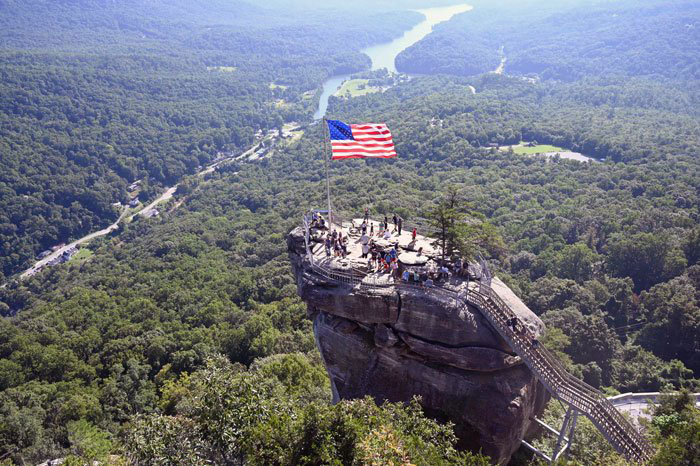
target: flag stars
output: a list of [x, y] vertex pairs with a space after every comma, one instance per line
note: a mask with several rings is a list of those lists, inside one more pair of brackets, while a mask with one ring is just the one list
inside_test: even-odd
[[327, 120], [331, 140], [354, 140], [354, 139], [351, 127], [344, 123], [338, 120]]

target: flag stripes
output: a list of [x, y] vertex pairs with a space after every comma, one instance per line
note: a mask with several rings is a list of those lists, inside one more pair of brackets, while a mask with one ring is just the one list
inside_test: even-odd
[[327, 120], [330, 134], [332, 153], [332, 159], [361, 158], [391, 158], [397, 155], [390, 130], [386, 124], [355, 124], [349, 125], [337, 120]]

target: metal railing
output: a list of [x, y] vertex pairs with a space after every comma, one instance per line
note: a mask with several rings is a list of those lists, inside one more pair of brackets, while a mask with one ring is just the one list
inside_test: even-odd
[[[415, 291], [452, 298], [466, 306], [470, 305], [477, 308], [506, 341], [514, 352], [523, 360], [537, 378], [555, 398], [568, 404], [587, 416], [616, 450], [630, 460], [642, 463], [650, 459], [653, 453], [651, 447], [642, 435], [610, 402], [602, 393], [569, 373], [558, 359], [549, 351], [541, 345], [533, 345], [534, 335], [516, 332], [509, 326], [509, 321], [518, 316], [486, 282], [481, 283], [478, 290], [468, 288], [460, 293], [445, 288], [417, 286], [398, 280], [379, 280], [376, 274], [369, 274], [354, 270], [348, 271], [338, 270], [316, 261], [309, 246], [310, 237], [309, 218], [305, 215], [304, 220], [305, 230], [306, 264], [313, 272], [329, 280], [354, 286], [382, 289], [393, 288], [397, 290]], [[334, 214], [334, 223], [346, 221]]]

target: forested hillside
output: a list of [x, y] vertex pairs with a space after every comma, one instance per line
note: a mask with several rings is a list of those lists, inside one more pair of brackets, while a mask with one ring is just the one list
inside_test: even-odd
[[[697, 138], [664, 149], [675, 158], [670, 163], [660, 150], [656, 159], [616, 164], [551, 162], [473, 147], [468, 141], [493, 137], [511, 126], [540, 130], [539, 114], [528, 111], [528, 94], [516, 78], [484, 78], [475, 82], [483, 92], [474, 96], [464, 93], [464, 82], [458, 79], [426, 78], [384, 94], [337, 102], [331, 113], [359, 120], [383, 116], [395, 131], [400, 157], [394, 161], [333, 163], [332, 182], [338, 207], [350, 213], [367, 204], [377, 213], [400, 211], [409, 219], [413, 212], [423, 213], [449, 184], [459, 186], [464, 197], [498, 226], [509, 250], [492, 252], [500, 274], [551, 327], [550, 343], [570, 359], [571, 369], [593, 385], [625, 391], [657, 390], [665, 386], [695, 386], [698, 367], [698, 268], [697, 191], [698, 187]], [[233, 165], [196, 189], [179, 209], [161, 219], [138, 222], [113, 239], [103, 241], [92, 261], [52, 270], [4, 293], [3, 300], [20, 314], [4, 322], [3, 367], [4, 398], [14, 415], [39, 419], [26, 443], [27, 454], [53, 450], [66, 442], [65, 423], [82, 418], [109, 431], [134, 414], [154, 411], [167, 381], [200, 367], [208, 356], [221, 353], [244, 365], [274, 353], [314, 352], [312, 334], [286, 264], [284, 234], [297, 223], [303, 210], [323, 203], [322, 164], [317, 142], [321, 136], [316, 126], [300, 143], [257, 164]], [[56, 417], [48, 413], [79, 402], [84, 408]], [[442, 116], [443, 128], [429, 127], [430, 115]], [[630, 146], [637, 144], [635, 132], [618, 135]], [[546, 93], [546, 85], [532, 86], [530, 94]], [[668, 334], [685, 335], [667, 344]], [[510, 110], [487, 121], [500, 108]], [[524, 92], [521, 103], [512, 95]], [[445, 102], [442, 112], [433, 106]]]
[[[128, 200], [126, 186], [142, 179], [141, 201], [148, 199], [215, 158], [220, 151], [241, 151], [251, 145], [256, 130], [279, 127], [282, 121], [306, 121], [312, 116], [314, 100], [301, 97], [308, 90], [312, 95], [325, 77], [341, 71], [357, 71], [369, 66], [368, 58], [356, 51], [372, 42], [390, 39], [418, 20], [416, 12], [353, 17], [329, 33], [326, 25], [338, 19], [334, 11], [312, 12], [304, 23], [293, 23], [284, 10], [266, 10], [239, 2], [216, 2], [215, 7], [205, 2], [158, 2], [147, 7], [140, 1], [109, 3], [79, 0], [64, 2], [6, 2], [0, 12], [0, 76], [0, 280], [18, 271], [44, 249], [108, 225], [118, 217], [120, 211], [111, 204]], [[278, 99], [286, 99], [284, 109], [274, 105]], [[271, 82], [283, 86], [272, 90]], [[352, 50], [344, 50], [351, 40]]]
[[[334, 71], [364, 69], [369, 61], [356, 51], [373, 40], [384, 40], [416, 21], [416, 13], [349, 18], [344, 9], [319, 8], [298, 25], [282, 9], [239, 3], [225, 15], [230, 2], [216, 1], [209, 11], [185, 0], [122, 3], [81, 0], [61, 2], [0, 0], [0, 60], [0, 257], [5, 275], [15, 271], [40, 249], [104, 225], [117, 215], [110, 202], [127, 199], [126, 185], [141, 177], [144, 200], [184, 177], [185, 185], [154, 219], [137, 218], [120, 231], [88, 243], [89, 254], [0, 289], [0, 460], [25, 465], [70, 455], [83, 463], [113, 455], [140, 464], [271, 463], [486, 464], [486, 458], [456, 451], [453, 429], [425, 418], [417, 404], [376, 406], [371, 399], [330, 405], [331, 390], [287, 260], [285, 235], [300, 222], [302, 213], [326, 203], [321, 124], [308, 124], [316, 102], [303, 97]], [[615, 76], [577, 67], [556, 52], [534, 82], [506, 75], [453, 76], [491, 69], [499, 55], [480, 55], [484, 68], [431, 52], [431, 67], [448, 75], [414, 77], [386, 91], [349, 99], [331, 98], [329, 115], [349, 122], [382, 121], [391, 127], [399, 156], [391, 160], [334, 160], [330, 169], [334, 205], [344, 214], [359, 214], [366, 205], [376, 217], [397, 212], [407, 220], [428, 214], [449, 188], [456, 188], [461, 202], [490, 221], [501, 241], [482, 251], [499, 275], [548, 326], [543, 343], [555, 351], [573, 373], [608, 393], [686, 389], [700, 392], [700, 136], [696, 55], [685, 55], [693, 46], [683, 42], [667, 63], [683, 78], [639, 76], [620, 65]], [[692, 461], [699, 418], [684, 399], [666, 401], [647, 430], [661, 449], [655, 465]], [[305, 131], [300, 140], [273, 146], [262, 160], [230, 162], [204, 177], [186, 176], [222, 151], [241, 151], [253, 142], [254, 132], [297, 120]], [[572, 456], [584, 464], [623, 464], [587, 420], [581, 419]], [[407, 53], [416, 53], [441, 38], [464, 52], [473, 39], [489, 50], [490, 35], [467, 28], [468, 36], [452, 36], [477, 9], [445, 24]], [[598, 160], [586, 163], [512, 153], [493, 146], [534, 140], [581, 152]], [[645, 56], [653, 69], [665, 68], [668, 41], [650, 41]], [[656, 28], [674, 14], [649, 5], [639, 19]], [[580, 36], [572, 33], [557, 44], [558, 50], [578, 50]], [[679, 2], [686, 14], [691, 22], [695, 7]], [[343, 15], [344, 21], [327, 28], [334, 15]], [[530, 464], [524, 453], [513, 464]]]
[[611, 74], [631, 76], [659, 76], [680, 80], [697, 81], [700, 75], [696, 57], [700, 54], [700, 6], [695, 2], [678, 0], [659, 2], [641, 2], [633, 1], [589, 3], [575, 2], [553, 11], [552, 5], [545, 2], [476, 2], [476, 10], [437, 27], [431, 35], [400, 54], [396, 61], [398, 69], [405, 72], [428, 73], [440, 72], [461, 75], [467, 75], [496, 70], [501, 58], [499, 51], [503, 46], [507, 73], [527, 75], [532, 74], [544, 79], [571, 81], [592, 75]]

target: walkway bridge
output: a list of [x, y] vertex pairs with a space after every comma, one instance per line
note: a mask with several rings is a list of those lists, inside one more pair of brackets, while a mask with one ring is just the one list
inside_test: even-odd
[[[515, 332], [508, 324], [509, 320], [517, 317], [515, 313], [490, 286], [490, 273], [483, 273], [477, 287], [467, 287], [466, 291], [458, 293], [444, 288], [436, 287], [427, 288], [400, 282], [394, 282], [375, 275], [353, 271], [340, 271], [316, 260], [310, 249], [310, 215], [305, 215], [304, 220], [306, 251], [305, 263], [308, 268], [328, 280], [360, 287], [377, 288], [393, 288], [397, 290], [419, 290], [424, 293], [443, 294], [456, 299], [465, 306], [473, 306], [481, 312], [555, 399], [568, 406], [561, 430], [557, 431], [539, 421], [547, 429], [558, 435], [554, 452], [548, 456], [523, 440], [523, 444], [551, 463], [557, 460], [571, 444], [578, 413], [585, 415], [618, 452], [630, 461], [643, 463], [651, 459], [653, 451], [649, 443], [628, 419], [624, 417], [602, 393], [569, 373], [555, 356], [541, 345], [532, 346], [532, 337]], [[334, 214], [332, 225], [346, 223]], [[412, 226], [405, 225], [407, 231]]]

